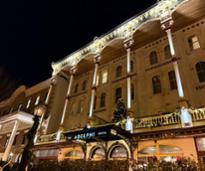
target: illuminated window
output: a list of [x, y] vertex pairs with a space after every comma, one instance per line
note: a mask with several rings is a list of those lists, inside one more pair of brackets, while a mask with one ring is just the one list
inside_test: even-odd
[[176, 89], [177, 89], [177, 85], [176, 81], [175, 72], [173, 71], [169, 71], [171, 72], [168, 72], [169, 79], [170, 87], [171, 90]]
[[124, 159], [122, 160], [126, 160], [128, 157], [128, 153], [126, 149], [124, 148], [126, 147], [121, 146], [117, 146], [113, 148], [111, 152], [110, 157], [113, 159], [120, 160]]
[[100, 160], [105, 159], [105, 151], [101, 148], [99, 147], [95, 149], [92, 154], [91, 157], [93, 160]]
[[106, 70], [105, 69], [102, 73], [102, 82], [101, 80], [102, 84], [103, 84], [107, 83], [108, 79], [108, 71]]
[[96, 86], [100, 85], [99, 84], [99, 73], [97, 76], [96, 82]]
[[117, 100], [120, 99], [122, 96], [122, 88], [117, 88], [115, 91], [115, 102], [119, 101]]
[[195, 67], [196, 69], [197, 74], [198, 76], [199, 82], [205, 82], [205, 62], [198, 62]]
[[77, 93], [78, 91], [78, 89], [79, 85], [77, 83], [75, 86], [74, 93]]
[[117, 66], [116, 71], [116, 78], [118, 78], [122, 76], [122, 66]]
[[188, 43], [191, 50], [196, 50], [200, 48], [200, 43], [197, 36], [192, 36], [188, 38]]
[[82, 84], [82, 90], [85, 90], [86, 89], [87, 81], [85, 79]]
[[152, 78], [153, 92], [155, 94], [161, 93], [161, 84], [160, 77], [159, 76], [155, 76]]
[[164, 49], [164, 54], [166, 59], [167, 57], [167, 59], [172, 57], [170, 50], [170, 48], [168, 44]]
[[40, 96], [39, 96], [36, 98], [35, 105], [38, 105], [40, 100]]
[[27, 109], [30, 107], [31, 99], [29, 99], [26, 106]]
[[153, 51], [151, 52], [149, 58], [150, 56], [150, 65], [152, 65], [158, 63], [158, 61], [157, 52], [155, 51]]
[[100, 105], [101, 109], [103, 107], [105, 107], [106, 101], [106, 94], [104, 93], [102, 93], [100, 99]]
[[71, 150], [73, 151], [69, 151], [66, 155], [65, 153], [65, 158], [72, 159], [83, 159], [84, 155], [83, 151], [75, 149]]

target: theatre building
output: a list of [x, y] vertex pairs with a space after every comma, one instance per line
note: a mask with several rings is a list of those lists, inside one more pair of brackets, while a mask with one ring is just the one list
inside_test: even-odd
[[[52, 77], [48, 80], [28, 89], [20, 88], [8, 99], [0, 103], [0, 139], [2, 158], [7, 161], [11, 152], [15, 154], [17, 160], [21, 150], [15, 149], [22, 149], [23, 135], [32, 126], [32, 115], [34, 108], [40, 104], [46, 106], [46, 111], [40, 121], [40, 125], [35, 140], [35, 146], [33, 150], [37, 160], [75, 160], [79, 159], [88, 160], [124, 160], [128, 159], [145, 160], [152, 158], [169, 161], [184, 157], [188, 157], [194, 160], [205, 159], [205, 35], [205, 0], [161, 0], [142, 13], [135, 16], [101, 37], [96, 37], [93, 41], [59, 61], [52, 63], [53, 72]], [[123, 104], [127, 110], [125, 116], [120, 109]], [[120, 120], [115, 121], [116, 113], [123, 115]], [[117, 105], [120, 100], [121, 106]]]

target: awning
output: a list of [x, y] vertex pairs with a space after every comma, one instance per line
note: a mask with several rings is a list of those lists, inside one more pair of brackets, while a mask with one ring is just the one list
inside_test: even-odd
[[127, 131], [113, 124], [108, 124], [110, 125], [106, 125], [89, 128], [85, 128], [81, 130], [77, 130], [73, 131], [65, 132], [64, 133], [65, 136], [68, 141], [77, 140], [82, 140], [87, 142], [104, 141], [116, 140], [128, 138], [132, 135]]

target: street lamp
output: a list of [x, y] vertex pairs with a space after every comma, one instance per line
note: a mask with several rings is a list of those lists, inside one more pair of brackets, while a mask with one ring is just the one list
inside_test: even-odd
[[26, 135], [27, 139], [27, 143], [25, 147], [24, 148], [21, 159], [18, 170], [21, 171], [25, 171], [28, 164], [32, 155], [32, 148], [34, 145], [34, 140], [39, 124], [40, 119], [44, 114], [46, 109], [44, 105], [40, 105], [36, 107], [35, 108], [34, 110], [33, 125], [32, 127]]

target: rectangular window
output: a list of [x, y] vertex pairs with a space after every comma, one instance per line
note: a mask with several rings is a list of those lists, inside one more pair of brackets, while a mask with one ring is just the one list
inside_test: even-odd
[[154, 76], [152, 79], [153, 93], [156, 94], [161, 93], [161, 83], [160, 78], [157, 74], [157, 76]]
[[189, 46], [191, 50], [196, 50], [200, 48], [200, 43], [197, 36], [192, 36], [188, 38], [188, 40]]
[[102, 73], [102, 81], [101, 79], [102, 84], [103, 84], [107, 83], [108, 79], [108, 71], [106, 70], [105, 69]]
[[115, 104], [118, 100], [119, 99], [122, 97], [122, 89], [121, 88], [117, 88], [115, 91]]
[[175, 73], [174, 71], [169, 71], [171, 72], [168, 72], [169, 79], [170, 87], [171, 90], [177, 89], [177, 84], [176, 80]]
[[97, 74], [96, 85], [97, 87], [99, 84], [99, 74]]

